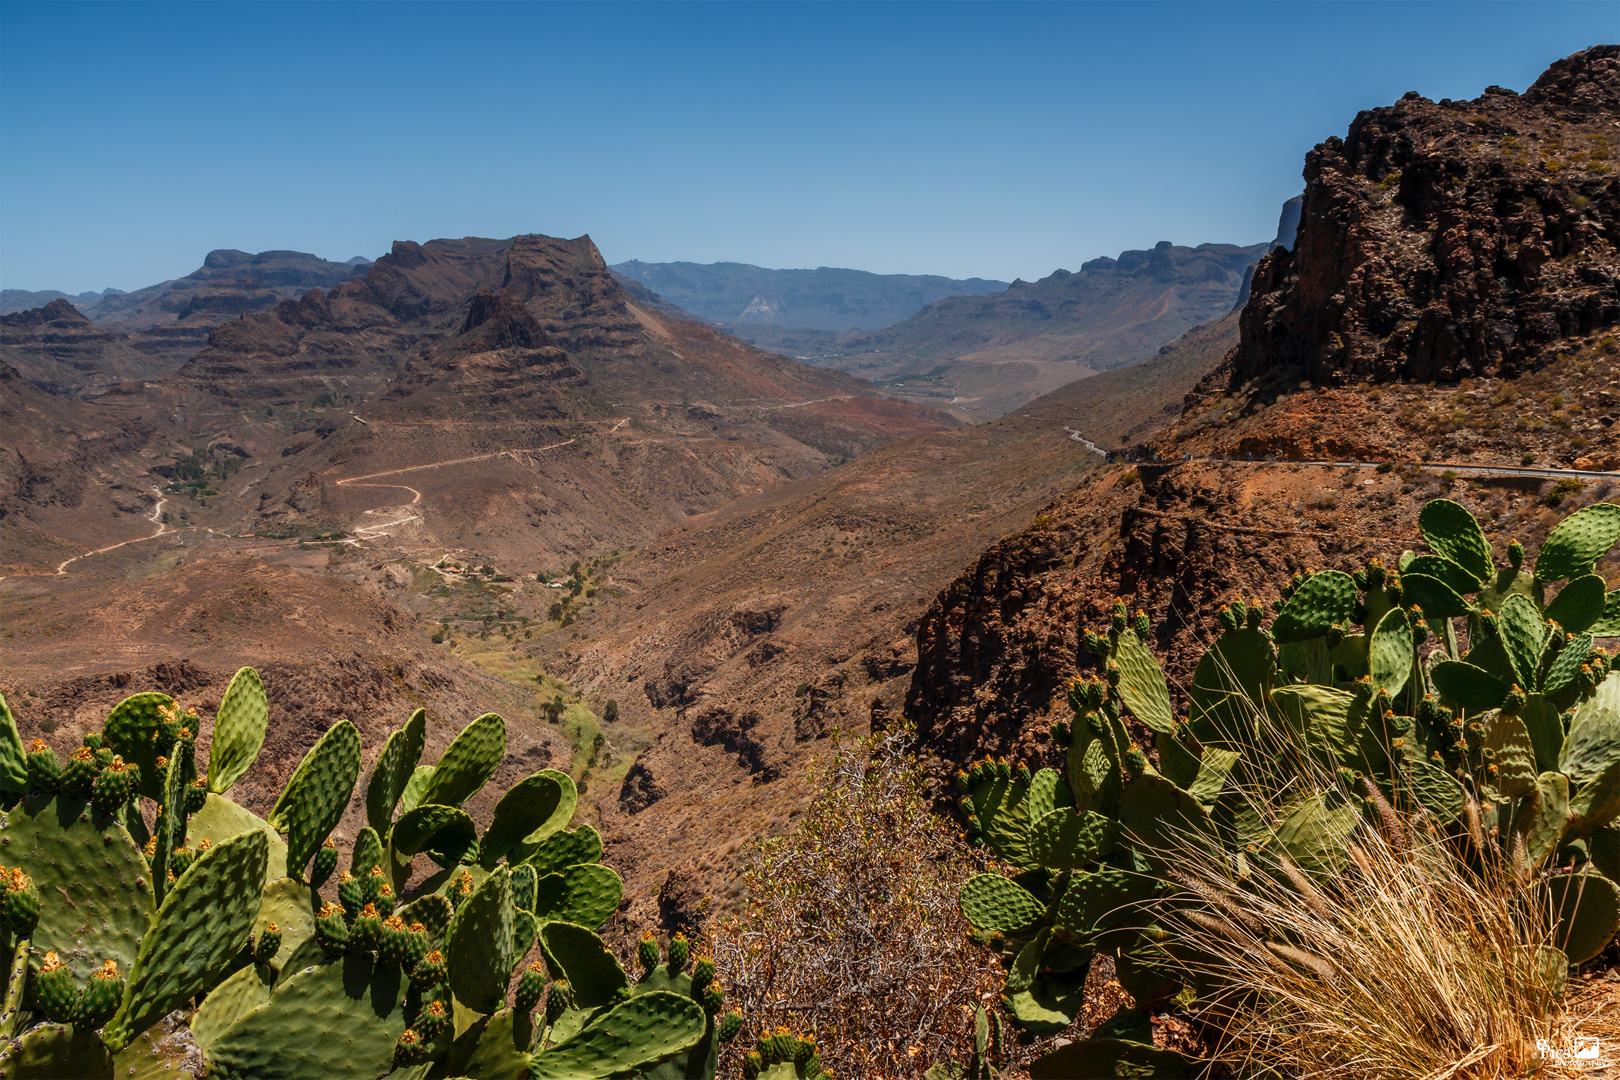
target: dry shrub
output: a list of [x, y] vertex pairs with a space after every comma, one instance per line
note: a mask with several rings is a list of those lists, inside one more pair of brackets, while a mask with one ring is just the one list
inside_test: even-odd
[[[825, 1067], [840, 1078], [919, 1077], [929, 1065], [966, 1056], [975, 1006], [994, 1002], [1002, 978], [983, 950], [971, 944], [956, 902], [961, 883], [980, 869], [979, 859], [951, 826], [930, 812], [922, 770], [908, 752], [912, 739], [907, 732], [886, 732], [836, 749], [831, 760], [816, 767], [818, 794], [793, 833], [760, 843], [753, 863], [745, 873], [747, 912], [715, 933], [715, 958], [730, 1004], [741, 1010], [752, 1033], [783, 1026], [817, 1036]], [[745, 1034], [727, 1047], [722, 1072], [754, 1044]]]

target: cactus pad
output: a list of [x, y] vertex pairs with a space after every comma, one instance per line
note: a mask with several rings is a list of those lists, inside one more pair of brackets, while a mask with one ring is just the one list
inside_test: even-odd
[[498, 1010], [504, 1000], [511, 972], [516, 962], [514, 939], [514, 911], [511, 902], [508, 870], [502, 868], [490, 874], [458, 909], [447, 936], [445, 949], [450, 988], [458, 1000], [478, 1012], [489, 1014]]
[[286, 844], [266, 821], [225, 797], [209, 793], [203, 808], [190, 818], [187, 824], [187, 843], [194, 848], [204, 839], [216, 846], [235, 836], [250, 832], [258, 832], [265, 836], [268, 846], [265, 885], [283, 876], [286, 862]]
[[426, 710], [416, 709], [403, 727], [390, 734], [376, 760], [366, 791], [366, 810], [368, 824], [383, 838], [388, 837], [394, 811], [419, 761], [425, 742]]
[[531, 1076], [536, 1080], [589, 1080], [595, 1076], [636, 1075], [688, 1049], [703, 1039], [708, 1019], [695, 1001], [667, 991], [657, 991], [636, 996], [617, 1006], [568, 1039], [532, 1057]]
[[363, 756], [359, 732], [349, 720], [341, 720], [328, 729], [309, 751], [288, 787], [283, 815], [287, 836], [286, 872], [290, 875], [302, 876], [304, 869], [340, 819], [354, 789]]
[[0, 1049], [0, 1076], [10, 1080], [14, 1078], [72, 1077], [81, 1080], [110, 1080], [115, 1075], [113, 1059], [93, 1030], [59, 1023], [45, 1023], [31, 1029], [14, 1042]]
[[1602, 617], [1607, 597], [1604, 579], [1595, 574], [1586, 574], [1570, 580], [1547, 607], [1545, 614], [1547, 619], [1557, 622], [1565, 631], [1577, 634], [1587, 630]]
[[1549, 582], [1581, 576], [1590, 572], [1592, 565], [1620, 540], [1620, 505], [1609, 503], [1597, 503], [1575, 512], [1558, 524], [1543, 543], [1535, 564], [1535, 576], [1538, 581]]
[[582, 863], [592, 863], [600, 860], [603, 850], [600, 834], [590, 824], [582, 824], [573, 830], [556, 833], [545, 839], [520, 858], [520, 851], [527, 850], [527, 842], [509, 853], [508, 860], [526, 863], [534, 868], [537, 875], [542, 876]]
[[1425, 618], [1431, 621], [1461, 616], [1468, 613], [1469, 605], [1459, 592], [1442, 579], [1415, 572], [1401, 576], [1403, 602], [1420, 608]]
[[591, 1009], [610, 1004], [621, 992], [629, 987], [629, 979], [617, 960], [595, 933], [588, 928], [565, 922], [544, 923], [539, 934], [547, 965], [555, 978], [565, 978], [570, 985], [576, 1006], [581, 1009]]
[[964, 918], [980, 930], [1014, 932], [1026, 929], [1038, 923], [1045, 915], [1047, 906], [1018, 884], [998, 873], [983, 873], [970, 878], [960, 890], [959, 903]]
[[402, 815], [394, 825], [390, 839], [390, 847], [397, 856], [408, 858], [431, 848], [443, 856], [442, 865], [456, 865], [460, 854], [470, 849], [477, 841], [477, 828], [471, 818], [458, 807], [429, 803], [417, 807]]
[[1419, 514], [1419, 528], [1424, 540], [1434, 552], [1461, 567], [1478, 581], [1484, 581], [1491, 575], [1492, 566], [1489, 546], [1477, 522], [1469, 511], [1458, 503], [1444, 499], [1434, 499], [1425, 504]]
[[1400, 571], [1403, 586], [1407, 575], [1415, 574], [1437, 579], [1458, 594], [1466, 594], [1479, 591], [1483, 582], [1458, 564], [1443, 556], [1435, 555], [1418, 555], [1401, 564]]
[[1120, 697], [1135, 718], [1150, 729], [1160, 734], [1168, 734], [1174, 729], [1175, 721], [1165, 676], [1156, 659], [1131, 629], [1121, 633], [1111, 655], [1120, 665], [1120, 680], [1117, 687]]
[[134, 963], [155, 904], [150, 876], [145, 860], [127, 831], [114, 820], [93, 816], [85, 802], [38, 796], [23, 801], [10, 812], [0, 833], [0, 863], [21, 867], [45, 900], [31, 938], [36, 957], [54, 950], [81, 984], [110, 957], [125, 971]]
[[1160, 889], [1159, 878], [1112, 867], [1105, 867], [1095, 872], [1076, 874], [1059, 902], [1055, 920], [1059, 930], [1074, 936], [1082, 936], [1115, 925], [1142, 925], [1148, 921], [1146, 913], [1138, 906], [1157, 895]]
[[1072, 808], [1064, 807], [1044, 815], [1030, 827], [1030, 849], [1038, 865], [1054, 870], [1078, 869], [1107, 856], [1113, 848], [1118, 836], [1117, 823], [1095, 812], [1078, 813]]
[[291, 878], [281, 878], [271, 882], [265, 889], [252, 931], [256, 939], [262, 934], [266, 925], [273, 922], [278, 926], [281, 934], [280, 947], [269, 962], [273, 967], [281, 968], [302, 942], [313, 934], [315, 917], [314, 909], [315, 897], [308, 885]]
[[1278, 643], [1294, 642], [1325, 636], [1333, 625], [1347, 623], [1352, 619], [1357, 601], [1357, 589], [1351, 577], [1341, 571], [1327, 570], [1312, 575], [1304, 581], [1288, 600], [1272, 624], [1271, 634]]
[[27, 791], [29, 787], [29, 777], [26, 753], [13, 716], [2, 693], [0, 696], [0, 790], [19, 793]]
[[263, 832], [255, 830], [231, 838], [204, 851], [168, 892], [143, 940], [129, 977], [122, 1007], [106, 1028], [102, 1037], [115, 1052], [152, 1024], [216, 981], [241, 951], [257, 915], [269, 846]]
[[339, 1080], [369, 1080], [390, 1071], [395, 1044], [407, 1026], [401, 1006], [407, 989], [399, 969], [375, 964], [370, 957], [350, 954], [340, 962], [306, 968], [276, 987], [269, 1000], [244, 1015], [214, 1041], [207, 1054], [211, 1076], [257, 1080], [297, 1080], [317, 1076]]
[[166, 694], [145, 691], [127, 698], [115, 707], [109, 715], [103, 730], [106, 745], [126, 761], [140, 767], [140, 794], [156, 800], [162, 798], [163, 774], [156, 764], [158, 753], [154, 738], [160, 722], [160, 709], [172, 707], [174, 703]]
[[1614, 938], [1620, 927], [1620, 887], [1597, 872], [1585, 872], [1549, 878], [1541, 886], [1546, 903], [1560, 921], [1552, 943], [1566, 953], [1569, 963], [1578, 965], [1598, 955]]
[[1465, 661], [1445, 660], [1434, 665], [1431, 671], [1431, 680], [1445, 702], [1470, 713], [1478, 713], [1498, 707], [1507, 698], [1510, 686], [1484, 669]]
[[252, 667], [243, 667], [236, 672], [227, 687], [216, 715], [207, 779], [208, 791], [222, 795], [246, 773], [256, 759], [265, 738], [269, 712], [268, 699], [258, 673]]
[[1521, 798], [1529, 796], [1535, 791], [1538, 774], [1534, 747], [1524, 723], [1516, 717], [1498, 713], [1487, 718], [1483, 723], [1481, 746], [1493, 752], [1493, 762], [1497, 772], [1493, 783], [1488, 784], [1498, 795], [1508, 798]]
[[533, 913], [542, 921], [559, 920], [593, 928], [607, 921], [617, 909], [623, 894], [623, 882], [615, 870], [602, 864], [585, 864], [540, 878], [535, 884]]
[[270, 1000], [275, 980], [260, 965], [250, 964], [237, 970], [212, 989], [190, 1022], [189, 1027], [197, 1043], [206, 1053], [210, 1051], [213, 1043], [249, 1012]]
[[1415, 654], [1412, 626], [1405, 610], [1394, 606], [1379, 620], [1370, 637], [1368, 644], [1369, 675], [1374, 688], [1383, 690], [1393, 696], [1402, 690], [1413, 673]]
[[511, 868], [511, 886], [514, 906], [519, 909], [533, 912], [535, 905], [535, 888], [538, 876], [534, 866], [527, 864], [522, 864]]
[[436, 765], [417, 803], [458, 806], [481, 787], [493, 773], [504, 756], [506, 747], [506, 731], [504, 721], [498, 714], [488, 713], [476, 719], [460, 732]]
[[1570, 721], [1567, 736], [1561, 749], [1559, 769], [1577, 783], [1592, 780], [1620, 764], [1620, 670], [1608, 675], [1593, 694], [1577, 707]]
[[483, 867], [490, 869], [519, 842], [537, 843], [565, 827], [573, 815], [577, 798], [575, 786], [567, 775], [549, 768], [525, 778], [510, 788], [497, 803], [491, 821], [480, 842], [480, 857]]

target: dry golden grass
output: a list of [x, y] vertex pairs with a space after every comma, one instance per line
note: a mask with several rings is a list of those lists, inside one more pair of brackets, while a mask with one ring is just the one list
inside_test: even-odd
[[[1190, 844], [1173, 877], [1185, 891], [1162, 917], [1192, 977], [1219, 988], [1197, 1007], [1200, 1019], [1218, 1034], [1217, 1058], [1237, 1075], [1283, 1076], [1300, 1080], [1493, 1080], [1497, 1078], [1593, 1076], [1573, 1057], [1577, 1036], [1598, 1036], [1612, 1059], [1620, 1054], [1620, 1023], [1598, 996], [1581, 1006], [1565, 994], [1567, 963], [1554, 942], [1556, 919], [1528, 885], [1540, 870], [1502, 853], [1498, 840], [1474, 830], [1461, 838], [1397, 796], [1399, 811], [1368, 785], [1374, 820], [1357, 822], [1338, 858], [1333, 850], [1308, 873], [1280, 850], [1236, 860], [1217, 846]], [[1261, 719], [1260, 738], [1278, 760], [1290, 761], [1296, 784], [1240, 784], [1239, 796], [1259, 819], [1277, 821], [1304, 789], [1324, 790], [1334, 786], [1329, 769], [1285, 730]]]

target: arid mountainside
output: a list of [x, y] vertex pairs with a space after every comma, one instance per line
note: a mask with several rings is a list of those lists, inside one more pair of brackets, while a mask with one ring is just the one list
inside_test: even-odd
[[[156, 527], [147, 519], [158, 498], [148, 470], [166, 447], [163, 424], [137, 412], [69, 400], [38, 389], [7, 364], [0, 362], [0, 469], [0, 576], [24, 569], [53, 570], [60, 559], [83, 550], [151, 533]], [[64, 534], [74, 537], [71, 547], [63, 544]]]
[[508, 241], [472, 239], [398, 244], [360, 280], [305, 296], [220, 328], [203, 351], [152, 396], [188, 418], [193, 444], [228, 442], [248, 455], [227, 490], [251, 499], [218, 509], [218, 521], [248, 532], [266, 523], [398, 537], [415, 544], [486, 550], [529, 569], [643, 541], [688, 515], [814, 472], [894, 438], [954, 426], [945, 414], [885, 397], [862, 380], [751, 348], [709, 328], [640, 307], [616, 281], [587, 236], [571, 241], [529, 235]]
[[[210, 721], [233, 672], [246, 663], [261, 671], [272, 710], [265, 748], [235, 797], [251, 809], [265, 814], [309, 746], [338, 719], [351, 718], [363, 733], [367, 770], [388, 733], [418, 707], [429, 708], [428, 753], [441, 753], [460, 727], [487, 710], [508, 714], [508, 755], [497, 776], [496, 792], [535, 770], [568, 761], [568, 746], [553, 729], [523, 722], [527, 701], [508, 683], [429, 645], [408, 618], [373, 589], [313, 569], [312, 556], [267, 545], [226, 554], [198, 548], [182, 533], [171, 533], [147, 546], [110, 555], [115, 565], [134, 570], [129, 582], [92, 575], [9, 580], [0, 592], [0, 684], [25, 739], [41, 737], [65, 753], [129, 694], [161, 688]], [[365, 822], [363, 808], [354, 805], [341, 828], [350, 840]], [[486, 819], [496, 794], [485, 791], [471, 810]], [[205, 747], [211, 736], [211, 721], [199, 733]]]
[[[101, 382], [85, 383], [80, 375], [70, 373], [46, 388], [65, 393], [100, 392], [111, 379], [157, 379], [175, 372], [207, 343], [212, 330], [247, 313], [265, 311], [286, 299], [295, 298], [313, 288], [330, 288], [365, 273], [371, 262], [358, 257], [346, 263], [331, 262], [303, 252], [269, 251], [253, 254], [228, 248], [209, 252], [200, 268], [187, 276], [128, 292], [113, 290], [70, 297], [54, 291], [34, 292], [6, 289], [6, 318], [61, 300], [72, 303], [80, 314], [117, 344], [106, 351], [120, 358], [116, 364], [110, 359], [98, 370]], [[14, 362], [33, 381], [48, 385]], [[59, 308], [46, 321], [60, 321]]]
[[76, 396], [100, 394], [120, 381], [135, 381], [167, 374], [162, 365], [130, 346], [125, 335], [97, 327], [66, 299], [55, 299], [41, 307], [0, 315], [0, 361], [8, 364], [31, 383], [53, 394]]
[[814, 269], [771, 269], [738, 263], [649, 263], [633, 260], [611, 266], [616, 273], [637, 281], [666, 300], [719, 325], [744, 340], [752, 341], [750, 329], [765, 326], [839, 332], [859, 329], [876, 330], [904, 321], [928, 304], [954, 296], [1000, 292], [1009, 283], [978, 278], [952, 279], [936, 275], [876, 274], [864, 271], [826, 267]]
[[[1084, 625], [1098, 626], [1116, 594], [1149, 613], [1171, 680], [1185, 682], [1224, 601], [1242, 595], [1270, 604], [1293, 571], [1358, 565], [1420, 546], [1415, 517], [1424, 499], [1443, 494], [1470, 508], [1499, 552], [1513, 536], [1533, 545], [1570, 509], [1616, 495], [1620, 479], [1584, 483], [1505, 477], [1457, 478], [1448, 463], [1619, 468], [1610, 431], [1620, 407], [1620, 345], [1614, 301], [1616, 224], [1619, 213], [1617, 47], [1599, 47], [1559, 62], [1522, 98], [1491, 90], [1475, 102], [1433, 103], [1411, 98], [1358, 118], [1347, 141], [1329, 140], [1310, 154], [1297, 249], [1276, 252], [1261, 264], [1236, 350], [1186, 398], [1183, 414], [1149, 443], [1167, 464], [1105, 467], [1045, 508], [1048, 526], [1002, 540], [939, 596], [919, 625], [918, 666], [906, 704], [943, 769], [987, 752], [1040, 761], [1053, 757], [1048, 725], [1063, 714], [1063, 687], [1094, 664], [1080, 645]], [[1370, 141], [1411, 150], [1400, 182], [1381, 186], [1342, 162], [1370, 160], [1345, 148]], [[1485, 258], [1504, 235], [1547, 246], [1550, 260], [1532, 254], [1533, 275]], [[1265, 463], [1271, 455], [1396, 462], [1384, 471]], [[1538, 150], [1526, 166], [1523, 149], [1557, 137], [1575, 162]], [[1176, 461], [1186, 454], [1257, 459], [1253, 462]], [[1447, 296], [1456, 315], [1444, 317], [1430, 301]], [[1618, 562], [1597, 568], [1613, 584]], [[1409, 191], [1413, 206], [1389, 202]]]
[[876, 332], [760, 339], [767, 347], [792, 349], [870, 379], [909, 400], [937, 404], [972, 420], [999, 416], [1069, 382], [1099, 372], [1140, 362], [1192, 327], [1220, 318], [1234, 306], [1250, 266], [1270, 245], [1204, 244], [1192, 249], [1162, 241], [1151, 250], [1122, 252], [1117, 259], [1104, 257], [1084, 262], [1078, 272], [1060, 270], [1035, 282], [1016, 281], [1003, 292], [979, 296], [957, 296], [934, 303], [903, 322]]

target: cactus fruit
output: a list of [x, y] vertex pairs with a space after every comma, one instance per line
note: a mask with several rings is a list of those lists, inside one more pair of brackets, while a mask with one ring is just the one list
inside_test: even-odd
[[31, 744], [26, 766], [30, 790], [46, 793], [55, 792], [58, 788], [62, 772], [62, 768], [54, 750], [41, 739], [35, 739]]
[[397, 1039], [392, 1062], [396, 1069], [405, 1069], [413, 1067], [426, 1059], [423, 1041], [416, 1030], [408, 1028]]
[[379, 887], [373, 903], [381, 916], [386, 918], [393, 913], [396, 905], [394, 893], [392, 885], [384, 881]]
[[547, 993], [545, 1003], [545, 1020], [548, 1025], [554, 1025], [566, 1010], [573, 1007], [574, 998], [571, 986], [566, 979], [560, 979], [553, 982]]
[[676, 931], [672, 936], [668, 947], [667, 968], [671, 976], [684, 970], [690, 956], [690, 943], [682, 932]]
[[5, 922], [13, 934], [19, 938], [29, 937], [33, 934], [40, 915], [41, 897], [31, 878], [20, 868], [14, 868], [4, 880], [3, 903]]
[[456, 879], [450, 894], [453, 905], [458, 909], [474, 893], [475, 885], [470, 872], [463, 869]]
[[349, 946], [351, 952], [373, 952], [381, 945], [382, 921], [375, 906], [368, 902], [356, 915], [349, 928]]
[[714, 959], [710, 956], [700, 956], [695, 963], [691, 977], [693, 990], [700, 991], [715, 979], [716, 966]]
[[54, 951], [48, 951], [35, 978], [35, 995], [39, 1009], [52, 1022], [70, 1024], [77, 1020], [80, 1001], [80, 994], [71, 972]]
[[351, 920], [365, 904], [363, 896], [363, 882], [348, 871], [344, 871], [339, 881], [337, 892], [340, 903], [346, 916]]
[[432, 1044], [437, 1042], [452, 1031], [452, 1021], [449, 1010], [445, 1003], [438, 999], [432, 999], [425, 1004], [413, 1022], [415, 1030], [425, 1043]]
[[639, 943], [637, 955], [638, 964], [644, 972], [650, 973], [659, 964], [659, 949], [657, 941], [651, 931], [644, 931]]
[[113, 755], [94, 780], [92, 802], [100, 813], [110, 816], [126, 803], [139, 785], [139, 767], [132, 765], [127, 766], [120, 756]]
[[61, 777], [59, 789], [67, 798], [78, 799], [88, 799], [93, 793], [98, 768], [92, 749], [82, 746], [75, 749]]
[[187, 815], [194, 815], [200, 812], [206, 805], [208, 793], [205, 779], [199, 778], [186, 788], [183, 803], [184, 810]]
[[349, 945], [349, 927], [343, 916], [342, 909], [330, 902], [325, 902], [321, 908], [315, 924], [315, 938], [328, 959], [334, 959], [347, 953]]
[[440, 950], [434, 949], [421, 958], [410, 972], [410, 983], [413, 989], [424, 993], [431, 989], [444, 983], [446, 975], [444, 956]]
[[253, 961], [259, 964], [269, 964], [280, 949], [282, 942], [282, 934], [276, 922], [269, 921], [259, 935], [253, 947]]
[[310, 879], [310, 887], [317, 890], [322, 887], [335, 871], [338, 861], [338, 852], [335, 841], [329, 838], [315, 854]]
[[741, 1074], [744, 1080], [758, 1080], [764, 1068], [764, 1062], [760, 1052], [756, 1050], [749, 1052], [744, 1056], [741, 1067]]
[[723, 988], [719, 980], [713, 980], [700, 991], [695, 991], [694, 996], [706, 1013], [712, 1016], [717, 1015], [723, 1006], [724, 1002]]
[[184, 874], [198, 854], [195, 850], [182, 846], [174, 849], [170, 854], [169, 872], [176, 878]]
[[382, 920], [377, 950], [379, 962], [401, 967], [405, 966], [411, 954], [411, 932], [400, 916], [391, 914]]
[[361, 879], [361, 886], [362, 906], [366, 904], [375, 904], [383, 887], [386, 883], [384, 873], [381, 866], [372, 866], [369, 870]]
[[531, 1012], [540, 1001], [544, 993], [547, 976], [545, 966], [541, 961], [536, 961], [527, 967], [520, 978], [515, 994], [515, 1006], [520, 1012]]
[[719, 1022], [717, 1033], [719, 1042], [726, 1043], [735, 1037], [742, 1027], [743, 1019], [740, 1013], [733, 1011], [725, 1015]]
[[77, 1021], [82, 1027], [101, 1028], [114, 1014], [120, 1005], [125, 986], [124, 976], [120, 973], [116, 961], [110, 958], [104, 961], [102, 968], [91, 975], [82, 997]]

